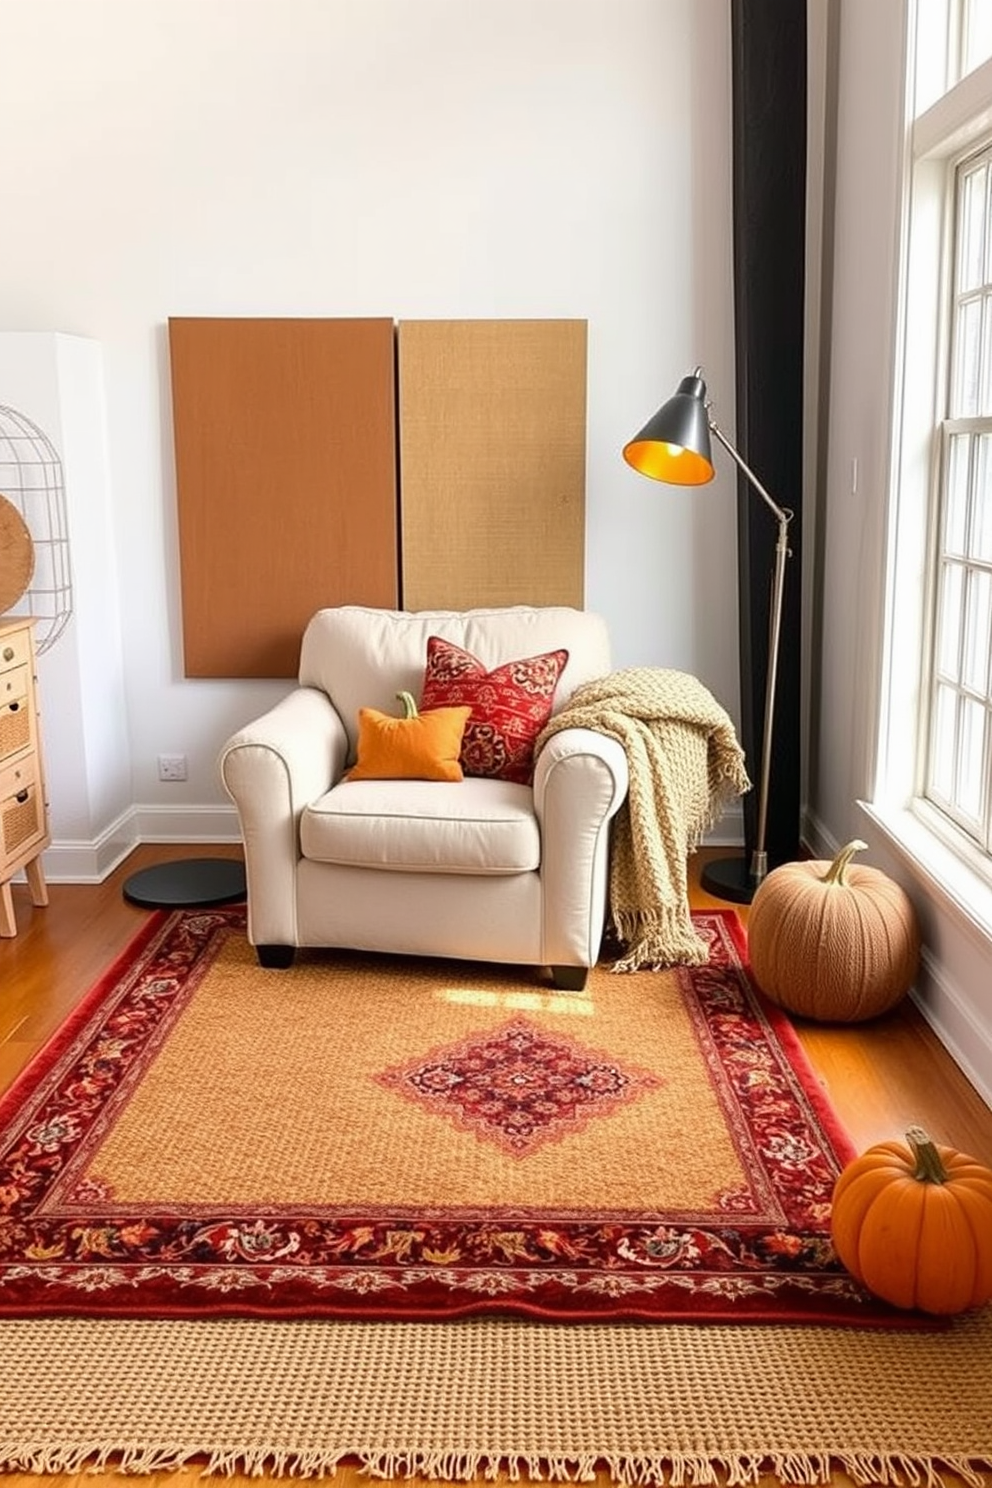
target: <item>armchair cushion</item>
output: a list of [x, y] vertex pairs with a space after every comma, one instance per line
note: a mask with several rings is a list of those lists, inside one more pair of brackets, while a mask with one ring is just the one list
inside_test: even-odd
[[530, 788], [502, 781], [466, 779], [455, 790], [451, 784], [416, 780], [344, 781], [304, 809], [300, 825], [301, 850], [306, 858], [336, 865], [410, 872], [497, 875], [527, 873], [539, 868], [541, 853], [540, 831]]
[[419, 705], [425, 710], [467, 703], [471, 710], [461, 746], [461, 763], [465, 774], [530, 784], [533, 777], [534, 742], [551, 715], [557, 684], [568, 660], [567, 648], [505, 662], [490, 672], [473, 654], [440, 635], [428, 637], [424, 684]]

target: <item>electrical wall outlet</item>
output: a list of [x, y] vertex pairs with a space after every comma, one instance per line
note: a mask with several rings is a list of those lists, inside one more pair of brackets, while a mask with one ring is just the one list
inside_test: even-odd
[[182, 781], [187, 780], [187, 757], [183, 754], [159, 754], [158, 759], [158, 779], [165, 782]]

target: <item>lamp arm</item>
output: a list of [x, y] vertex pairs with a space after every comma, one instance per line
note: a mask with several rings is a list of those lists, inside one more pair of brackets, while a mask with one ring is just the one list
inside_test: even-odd
[[790, 555], [787, 530], [795, 513], [778, 505], [717, 425], [710, 419], [710, 429], [772, 512], [779, 524], [771, 589], [767, 672], [755, 842], [749, 869], [752, 884], [756, 888], [768, 874], [766, 836], [772, 738], [786, 560]]
[[710, 417], [708, 420], [710, 429], [770, 509], [777, 520], [790, 522], [794, 514], [791, 510], [782, 508], [777, 504], [718, 425]]

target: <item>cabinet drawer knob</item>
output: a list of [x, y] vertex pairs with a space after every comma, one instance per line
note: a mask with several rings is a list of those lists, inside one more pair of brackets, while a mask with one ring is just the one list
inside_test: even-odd
[[14, 648], [8, 645], [3, 648], [3, 661], [10, 661], [14, 659], [15, 653]]
[[20, 703], [17, 701], [13, 701], [9, 706], [9, 711], [13, 713], [18, 711], [20, 707]]
[[27, 788], [16, 794], [15, 799], [17, 803], [22, 804], [28, 800], [29, 794], [29, 790]]

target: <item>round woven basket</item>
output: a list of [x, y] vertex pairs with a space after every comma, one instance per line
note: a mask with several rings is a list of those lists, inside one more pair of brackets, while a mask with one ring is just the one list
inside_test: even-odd
[[[0, 493], [15, 510], [26, 526], [28, 537], [17, 527], [13, 543], [0, 542], [5, 586], [24, 597], [15, 609], [18, 615], [30, 614], [34, 622], [34, 651], [39, 657], [61, 636], [72, 615], [72, 587], [68, 535], [68, 517], [63, 466], [58, 451], [43, 430], [16, 409], [0, 403]], [[22, 580], [27, 540], [32, 564], [26, 585]]]
[[30, 585], [34, 570], [34, 547], [27, 525], [17, 508], [0, 494], [0, 616], [15, 605]]

